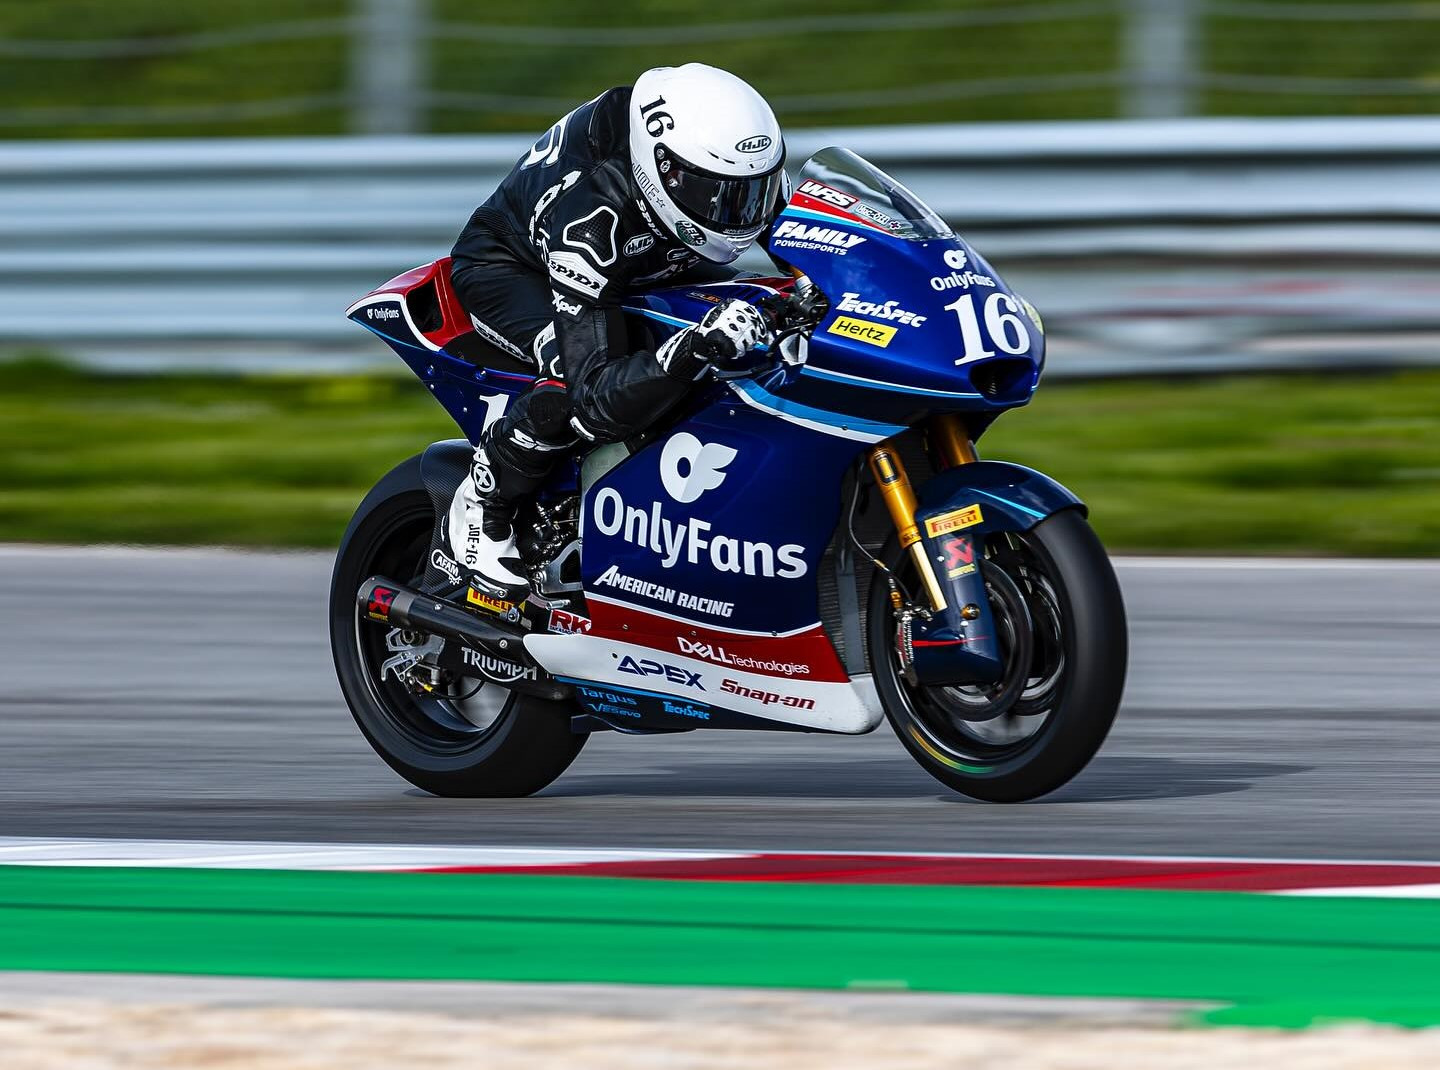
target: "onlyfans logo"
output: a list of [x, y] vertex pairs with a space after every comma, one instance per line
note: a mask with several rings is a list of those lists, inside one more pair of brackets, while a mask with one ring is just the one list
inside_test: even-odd
[[703, 443], [695, 436], [686, 432], [678, 432], [666, 442], [660, 461], [660, 475], [666, 491], [677, 502], [688, 504], [697, 500], [705, 491], [718, 488], [726, 478], [725, 467], [737, 457], [736, 449], [717, 443]]
[[[756, 541], [715, 533], [711, 523], [694, 516], [678, 521], [664, 516], [662, 503], [654, 500], [646, 508], [627, 505], [618, 489], [606, 486], [595, 495], [592, 514], [595, 528], [605, 536], [617, 536], [637, 546], [646, 547], [661, 558], [662, 568], [672, 568], [683, 560], [695, 566], [705, 560], [717, 571], [755, 576], [797, 578], [808, 572], [804, 546], [793, 543], [776, 546], [766, 541]], [[725, 468], [739, 455], [736, 449], [717, 443], [706, 444], [687, 432], [675, 433], [663, 448], [658, 470], [666, 493], [681, 504], [693, 503], [706, 492], [722, 485], [727, 475]]]

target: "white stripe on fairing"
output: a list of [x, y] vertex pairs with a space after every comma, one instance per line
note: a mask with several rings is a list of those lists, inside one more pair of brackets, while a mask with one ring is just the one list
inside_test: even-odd
[[156, 866], [168, 868], [307, 869], [338, 870], [406, 870], [447, 867], [492, 866], [508, 867], [559, 866], [601, 862], [685, 861], [727, 859], [745, 856], [732, 852], [638, 849], [474, 847], [430, 845], [338, 844], [201, 841], [0, 837], [0, 864], [15, 865], [109, 867]]
[[357, 301], [346, 310], [346, 318], [352, 315], [360, 308], [386, 300], [394, 300], [398, 302], [406, 324], [410, 329], [416, 339], [428, 349], [434, 352], [440, 352], [441, 348], [429, 340], [419, 329], [412, 317], [403, 293], [384, 292], [369, 295]]
[[1331, 897], [1432, 898], [1440, 898], [1440, 884], [1415, 884], [1413, 885], [1334, 887], [1308, 888], [1284, 890], [1271, 893], [1280, 895], [1318, 897]]

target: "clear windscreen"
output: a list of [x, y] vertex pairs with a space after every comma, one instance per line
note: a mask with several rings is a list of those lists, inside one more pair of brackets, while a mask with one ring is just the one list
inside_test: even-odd
[[900, 238], [921, 241], [950, 237], [954, 233], [946, 223], [907, 188], [850, 150], [829, 146], [811, 157], [802, 170], [795, 192], [810, 197], [855, 216]]

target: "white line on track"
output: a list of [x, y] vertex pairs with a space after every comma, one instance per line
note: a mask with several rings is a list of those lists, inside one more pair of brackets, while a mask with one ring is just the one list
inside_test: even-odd
[[447, 844], [352, 844], [258, 841], [187, 840], [108, 838], [0, 837], [0, 864], [137, 865], [149, 860], [166, 865], [227, 866], [242, 862], [263, 862], [270, 867], [279, 858], [295, 863], [311, 862], [310, 868], [345, 868], [367, 858], [382, 867], [478, 865], [525, 866], [624, 861], [685, 861], [751, 857], [761, 855], [801, 855], [809, 857], [867, 857], [903, 859], [995, 859], [1139, 863], [1405, 867], [1430, 867], [1440, 873], [1440, 861], [1349, 858], [1303, 858], [1244, 856], [982, 852], [900, 852], [773, 849], [759, 848], [672, 849], [641, 847], [560, 847], [548, 848]]
[[0, 864], [49, 866], [233, 868], [371, 870], [487, 866], [509, 867], [560, 866], [601, 862], [669, 861], [711, 860], [738, 857], [734, 852], [639, 849], [473, 847], [461, 846], [372, 844], [323, 844], [229, 841], [195, 841], [0, 837]]
[[1415, 885], [1331, 887], [1292, 889], [1273, 892], [1279, 895], [1312, 897], [1419, 898], [1435, 899], [1440, 897], [1440, 884], [1413, 884]]

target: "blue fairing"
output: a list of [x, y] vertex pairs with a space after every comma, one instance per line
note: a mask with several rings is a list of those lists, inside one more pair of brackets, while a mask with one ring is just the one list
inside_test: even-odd
[[[821, 561], [838, 528], [844, 482], [870, 446], [898, 435], [936, 413], [974, 413], [979, 427], [1000, 411], [1029, 402], [1044, 360], [1043, 324], [984, 259], [900, 187], [852, 155], [826, 149], [808, 163], [795, 196], [770, 229], [768, 244], [825, 294], [825, 310], [809, 333], [786, 340], [785, 361], [767, 373], [730, 381], [707, 380], [586, 488], [580, 505], [582, 586], [595, 619], [590, 638], [619, 644], [655, 642], [630, 630], [629, 619], [676, 618], [676, 636], [724, 635], [721, 665], [734, 666], [737, 650], [751, 665], [805, 658], [801, 674], [776, 682], [773, 694], [725, 690], [739, 670], [692, 659], [684, 672], [703, 674], [711, 687], [644, 678], [660, 705], [654, 716], [693, 727], [725, 710], [838, 731], [866, 731], [878, 718], [851, 692], [825, 692], [825, 659], [782, 646], [790, 636], [803, 645], [818, 633]], [[352, 318], [386, 339], [473, 441], [534, 381], [521, 362], [487, 369], [427, 341], [402, 296], [384, 290], [352, 306]], [[919, 520], [980, 504], [966, 538], [995, 530], [1025, 530], [1059, 509], [1083, 507], [1073, 495], [1041, 474], [1013, 465], [982, 461], [946, 471], [919, 489]], [[789, 279], [745, 279], [660, 289], [626, 299], [632, 350], [657, 343], [731, 297], [757, 303], [792, 286]], [[582, 667], [615, 694], [634, 689], [616, 650]], [[666, 643], [652, 663], [661, 669], [695, 651], [675, 644]], [[600, 699], [630, 726], [640, 706]], [[560, 466], [550, 490], [576, 487], [573, 466]], [[975, 646], [973, 673], [997, 659]], [[817, 640], [839, 673], [839, 662], [823, 633]], [[956, 569], [955, 581], [979, 585], [980, 576]], [[956, 606], [983, 596], [957, 587]], [[611, 602], [608, 621], [595, 608]], [[747, 645], [730, 651], [732, 635]]]
[[[838, 517], [841, 479], [867, 441], [821, 423], [814, 427], [782, 417], [744, 392], [754, 386], [736, 384], [737, 389], [718, 388], [708, 404], [587, 488], [583, 511], [583, 575], [587, 592], [728, 631], [782, 633], [812, 626], [818, 619], [817, 582], [820, 561]], [[711, 452], [711, 488], [676, 498], [662, 476], [669, 450], [671, 472], [687, 472], [706, 465], [692, 457], [697, 445]]]
[[953, 510], [979, 504], [982, 521], [966, 526], [967, 533], [980, 535], [992, 531], [1028, 531], [1046, 517], [1065, 508], [1086, 509], [1080, 499], [1058, 482], [1035, 470], [1009, 462], [981, 461], [946, 470], [933, 477], [919, 490], [916, 516], [923, 529], [926, 520]]

